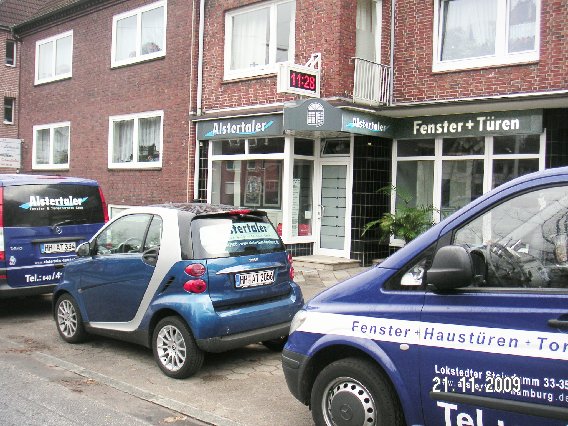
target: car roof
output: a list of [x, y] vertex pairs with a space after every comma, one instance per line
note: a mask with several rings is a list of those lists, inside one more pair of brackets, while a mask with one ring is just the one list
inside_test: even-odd
[[83, 178], [65, 176], [47, 175], [15, 174], [0, 174], [0, 186], [13, 186], [27, 184], [74, 184], [99, 185], [95, 180]]
[[190, 203], [167, 203], [148, 206], [150, 208], [162, 208], [176, 210], [194, 215], [199, 215], [234, 212], [242, 214], [253, 214], [262, 215], [266, 213], [259, 210], [245, 209], [236, 206], [220, 204], [214, 204], [195, 202]]

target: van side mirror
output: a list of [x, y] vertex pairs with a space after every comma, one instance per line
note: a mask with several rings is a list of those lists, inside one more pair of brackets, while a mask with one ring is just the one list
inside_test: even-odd
[[465, 248], [460, 246], [444, 246], [438, 250], [434, 257], [431, 268], [426, 273], [426, 283], [441, 291], [445, 291], [468, 286], [472, 284], [474, 275], [471, 257]]
[[84, 242], [77, 247], [76, 252], [77, 256], [80, 257], [86, 257], [91, 255], [91, 246], [89, 242]]

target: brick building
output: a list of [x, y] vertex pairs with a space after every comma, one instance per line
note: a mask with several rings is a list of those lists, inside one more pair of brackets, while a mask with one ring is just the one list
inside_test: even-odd
[[193, 11], [186, 2], [175, 0], [149, 2], [145, 0], [117, 1], [60, 0], [51, 2], [30, 19], [13, 28], [21, 41], [20, 114], [20, 136], [23, 141], [23, 171], [96, 178], [101, 184], [111, 208], [171, 201], [185, 201], [192, 196], [192, 177], [188, 164], [194, 144], [189, 143], [189, 112], [192, 72], [190, 55], [192, 45]]
[[[382, 0], [292, 1], [209, 1], [205, 2], [203, 44], [203, 92], [196, 115], [200, 173], [197, 196], [211, 200], [264, 208], [281, 227], [284, 240], [294, 254], [321, 254], [357, 258], [365, 263], [385, 253], [374, 234], [362, 239], [363, 225], [399, 203], [404, 192], [414, 205], [434, 205], [437, 221], [498, 184], [530, 171], [567, 164], [568, 48], [566, 43], [568, 8], [565, 2], [541, 0], [454, 1]], [[306, 64], [314, 53], [319, 53], [314, 70], [320, 68], [320, 99], [278, 91], [279, 61]], [[389, 200], [377, 194], [376, 190], [392, 183], [399, 192]], [[282, 67], [285, 78], [293, 79], [292, 70]]]
[[[23, 171], [89, 176], [100, 180], [111, 204], [117, 206], [198, 199], [266, 209], [292, 254], [320, 254], [356, 258], [366, 264], [389, 251], [388, 244], [379, 245], [376, 233], [361, 237], [364, 224], [395, 208], [402, 192], [409, 195], [412, 204], [435, 206], [437, 221], [498, 184], [530, 171], [568, 164], [568, 88], [567, 3], [560, 0], [328, 0], [204, 0], [187, 3], [176, 0], [56, 0], [37, 15], [12, 29], [21, 41], [19, 137], [23, 139]], [[398, 191], [389, 198], [376, 191], [392, 183]], [[63, 63], [57, 63], [51, 49], [61, 49]]]

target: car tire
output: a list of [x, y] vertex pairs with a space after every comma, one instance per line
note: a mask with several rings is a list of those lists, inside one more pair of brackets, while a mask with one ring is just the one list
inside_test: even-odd
[[404, 424], [398, 400], [389, 382], [381, 371], [370, 362], [356, 358], [347, 358], [332, 363], [323, 369], [316, 378], [311, 392], [311, 406], [313, 419], [316, 425], [327, 426], [338, 425], [400, 426]]
[[55, 307], [55, 318], [59, 334], [67, 343], [78, 343], [83, 342], [88, 337], [84, 327], [82, 317], [76, 302], [72, 296], [68, 294], [64, 294], [58, 298]]
[[262, 342], [263, 345], [270, 350], [276, 352], [281, 352], [283, 349], [288, 339], [288, 336], [281, 336], [283, 337]]
[[191, 376], [197, 372], [201, 367], [203, 363], [204, 357], [203, 351], [199, 349], [189, 328], [183, 320], [178, 317], [166, 317], [160, 321], [154, 329], [153, 336], [153, 349], [154, 357], [158, 365], [164, 374], [172, 378], [183, 379]]

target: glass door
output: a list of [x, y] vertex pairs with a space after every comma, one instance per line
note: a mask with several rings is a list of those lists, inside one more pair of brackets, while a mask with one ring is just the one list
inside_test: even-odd
[[349, 167], [347, 162], [335, 162], [320, 165], [321, 189], [319, 200], [318, 222], [319, 226], [318, 241], [314, 250], [315, 254], [349, 258], [350, 230], [350, 216], [348, 213], [348, 206], [350, 206], [350, 186], [348, 176]]

